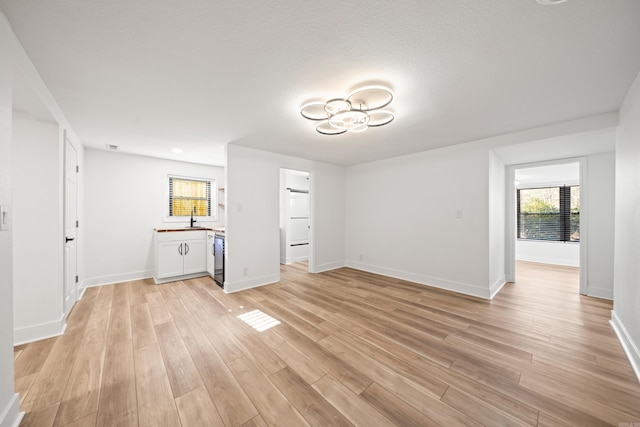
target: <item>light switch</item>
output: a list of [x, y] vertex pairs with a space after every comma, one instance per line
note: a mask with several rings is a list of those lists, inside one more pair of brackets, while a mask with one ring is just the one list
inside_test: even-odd
[[0, 205], [0, 230], [7, 230], [8, 228], [8, 206], [4, 205]]

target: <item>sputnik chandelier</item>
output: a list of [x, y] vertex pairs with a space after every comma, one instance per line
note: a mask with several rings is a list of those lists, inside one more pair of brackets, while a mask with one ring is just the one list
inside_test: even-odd
[[390, 123], [394, 118], [393, 112], [382, 109], [389, 105], [393, 99], [392, 93], [384, 88], [375, 87], [358, 89], [346, 98], [336, 98], [323, 102], [314, 102], [304, 105], [300, 111], [302, 116], [307, 119], [320, 122], [316, 127], [317, 132], [327, 135], [335, 135], [347, 132], [361, 132], [371, 127], [378, 127]]

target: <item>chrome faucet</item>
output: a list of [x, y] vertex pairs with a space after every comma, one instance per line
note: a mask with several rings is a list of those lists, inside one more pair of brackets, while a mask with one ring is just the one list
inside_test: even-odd
[[192, 228], [194, 227], [194, 223], [198, 221], [197, 220], [196, 218], [195, 220], [193, 214], [194, 216], [196, 209], [195, 205], [191, 211], [190, 226]]

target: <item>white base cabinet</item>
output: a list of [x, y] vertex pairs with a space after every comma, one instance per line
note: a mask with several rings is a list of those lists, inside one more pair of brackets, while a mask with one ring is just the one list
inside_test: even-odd
[[206, 275], [207, 273], [207, 263], [206, 252], [207, 246], [206, 231], [202, 230], [195, 231], [171, 231], [167, 232], [155, 231], [155, 257], [154, 280], [159, 283]]

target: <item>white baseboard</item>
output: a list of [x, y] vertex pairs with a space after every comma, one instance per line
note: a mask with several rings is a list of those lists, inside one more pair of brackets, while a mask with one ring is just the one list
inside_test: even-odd
[[303, 256], [299, 257], [293, 257], [281, 258], [280, 260], [280, 264], [286, 265], [290, 265], [294, 263], [306, 261], [308, 261], [309, 257], [307, 256]]
[[311, 273], [319, 273], [344, 267], [347, 265], [342, 261], [335, 261], [337, 262], [333, 262], [321, 264], [316, 264], [315, 266], [315, 270]]
[[490, 287], [489, 299], [493, 299], [503, 287], [507, 282], [505, 276], [503, 276], [496, 280]]
[[519, 261], [524, 261], [538, 263], [546, 264], [557, 265], [572, 267], [580, 267], [579, 261], [567, 260], [556, 258], [550, 258], [531, 256], [524, 256], [520, 255], [515, 259]]
[[86, 291], [87, 287], [87, 286], [85, 283], [85, 281], [83, 281], [78, 289], [78, 296], [77, 301], [80, 301], [83, 297]]
[[128, 273], [109, 275], [89, 278], [85, 278], [83, 282], [83, 288], [105, 285], [130, 281], [136, 280], [140, 280], [150, 278], [153, 276], [153, 271], [149, 270], [150, 271], [141, 271]]
[[587, 291], [587, 295], [591, 297], [601, 298], [602, 299], [613, 300], [613, 290], [611, 289], [599, 288], [588, 286]]
[[640, 382], [640, 351], [625, 327], [613, 309], [611, 315], [611, 320], [610, 322], [619, 339], [639, 382]]
[[275, 283], [280, 280], [279, 274], [277, 275], [270, 275], [253, 278], [248, 279], [232, 283], [225, 281], [223, 289], [225, 293], [232, 293], [253, 288], [266, 285]]
[[[176, 281], [185, 280], [202, 277], [209, 276], [210, 276], [210, 273], [206, 272], [188, 274], [160, 279], [153, 278], [155, 284], [160, 284], [172, 282]], [[139, 279], [134, 279], [137, 280]]]
[[37, 324], [14, 329], [14, 346], [49, 338], [62, 335], [66, 329], [66, 319], [63, 313], [59, 320]]
[[21, 412], [20, 407], [20, 397], [18, 393], [15, 393], [9, 401], [7, 405], [0, 414], [0, 427], [18, 427], [20, 424], [24, 416], [24, 412]]
[[346, 266], [360, 270], [408, 281], [414, 282], [420, 284], [473, 296], [485, 299], [491, 299], [491, 291], [489, 287], [483, 288], [478, 286], [431, 277], [403, 271], [381, 267], [365, 263], [347, 260]]

